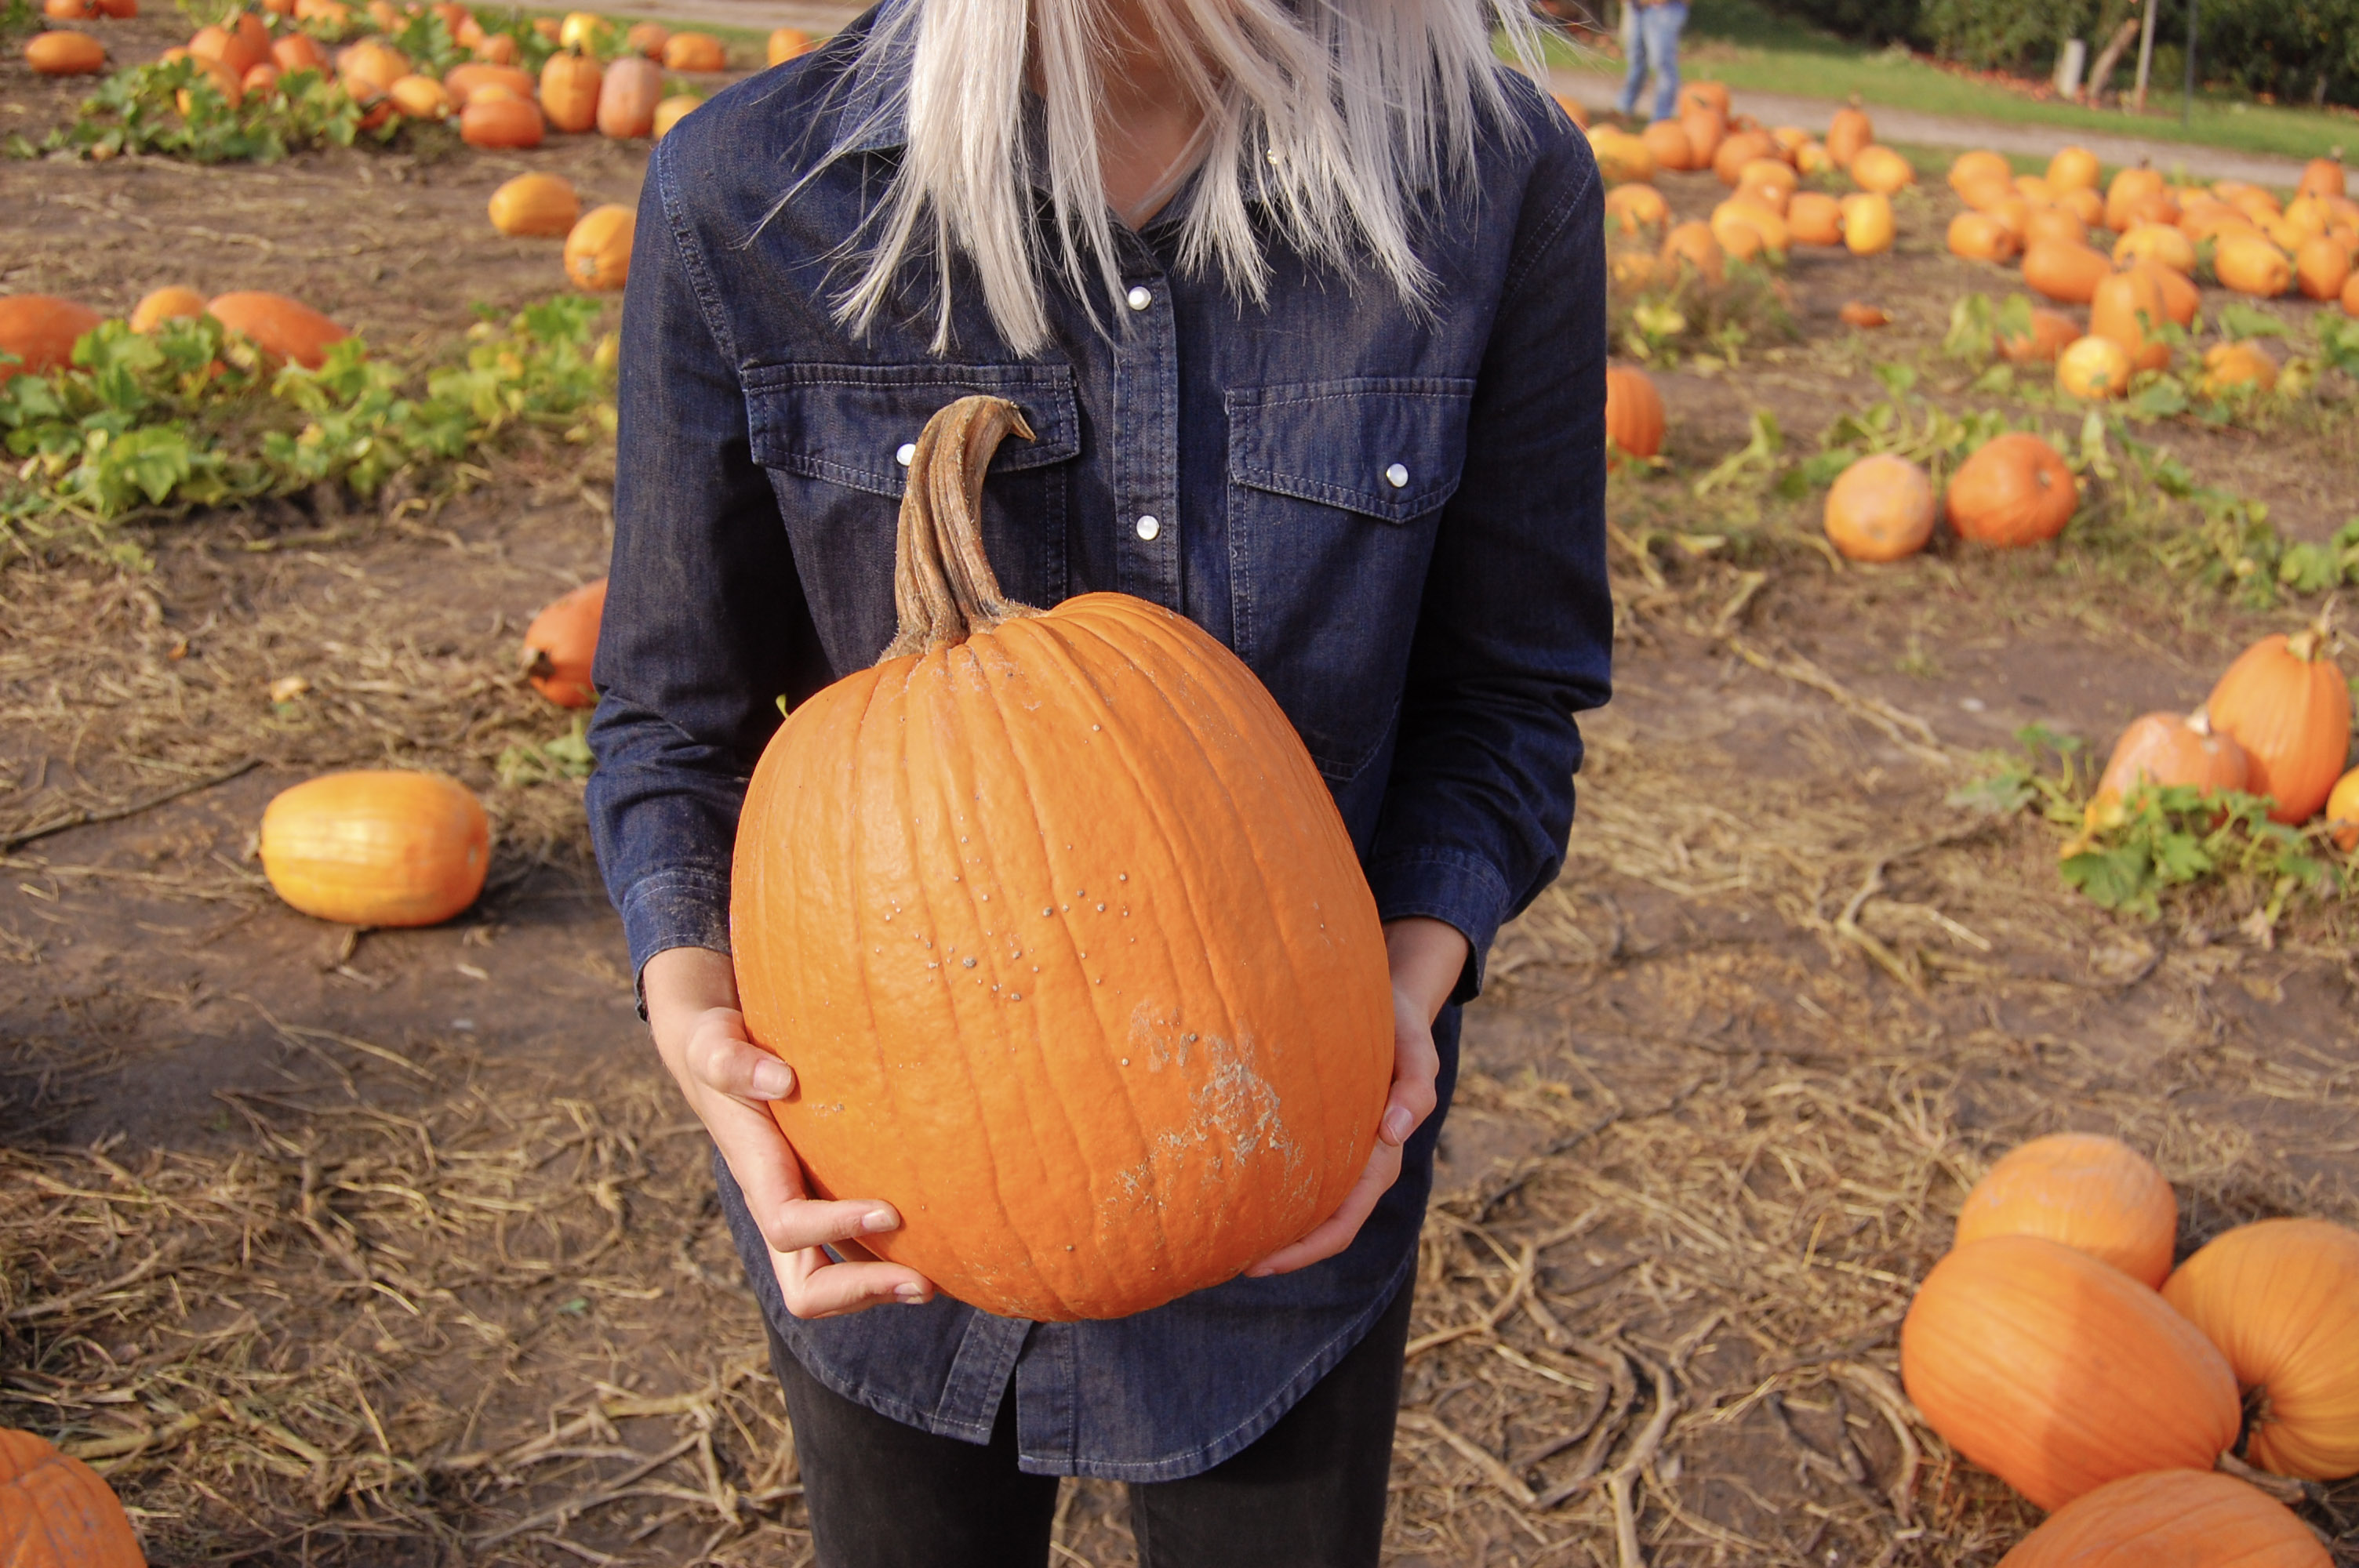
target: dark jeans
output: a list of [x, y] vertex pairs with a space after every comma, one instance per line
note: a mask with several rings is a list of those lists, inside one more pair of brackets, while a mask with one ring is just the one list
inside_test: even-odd
[[[1131, 1519], [1143, 1568], [1364, 1568], [1378, 1562], [1393, 1436], [1414, 1287], [1412, 1276], [1358, 1345], [1262, 1437], [1221, 1465], [1186, 1480], [1130, 1485]], [[817, 1568], [1035, 1568], [1047, 1563], [1059, 1480], [1017, 1470], [1013, 1391], [1004, 1400], [989, 1444], [973, 1444], [900, 1423], [834, 1393], [812, 1378], [773, 1334], [770, 1358], [785, 1393], [818, 1549]]]

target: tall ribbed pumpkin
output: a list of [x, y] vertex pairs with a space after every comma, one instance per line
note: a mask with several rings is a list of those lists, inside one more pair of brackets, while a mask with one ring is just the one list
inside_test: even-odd
[[2325, 630], [2315, 626], [2291, 635], [2272, 634], [2254, 643], [2223, 673], [2206, 702], [2211, 725], [2234, 739], [2248, 754], [2250, 793], [2273, 797], [2271, 820], [2288, 825], [2303, 823], [2319, 811], [2345, 766], [2352, 731], [2352, 699], [2341, 669], [2330, 655]]
[[889, 1200], [905, 1227], [865, 1244], [972, 1304], [1006, 1316], [1049, 1320], [1123, 1316], [1229, 1279], [1333, 1212], [1364, 1167], [1390, 1082], [1391, 1012], [1381, 926], [1345, 830], [1310, 760], [1279, 708], [1234, 655], [1181, 616], [1120, 593], [1088, 593], [1045, 612], [1005, 600], [982, 549], [975, 513], [989, 457], [1006, 434], [1030, 435], [1012, 404], [969, 396], [937, 413], [918, 440], [902, 506], [895, 584], [901, 632], [878, 665], [828, 687], [795, 709], [766, 748], [751, 782], [736, 842], [732, 921], [738, 984], [749, 1033], [797, 1068], [797, 1093], [772, 1108], [819, 1193]]
[[145, 1559], [125, 1511], [106, 1483], [81, 1461], [61, 1454], [48, 1441], [29, 1432], [0, 1429], [0, 1563], [14, 1568], [144, 1568]]

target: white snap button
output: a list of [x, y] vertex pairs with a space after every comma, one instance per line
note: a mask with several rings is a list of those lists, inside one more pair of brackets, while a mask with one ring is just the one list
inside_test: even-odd
[[1153, 302], [1152, 291], [1143, 286], [1136, 286], [1127, 290], [1126, 300], [1129, 308], [1135, 311], [1146, 311]]
[[896, 451], [896, 460], [900, 466], [908, 467], [913, 461], [916, 450], [915, 443], [904, 443]]
[[1397, 462], [1386, 468], [1384, 476], [1387, 482], [1396, 489], [1404, 488], [1409, 481], [1409, 472], [1404, 465]]
[[1151, 542], [1159, 535], [1161, 526], [1158, 520], [1151, 515], [1142, 515], [1136, 521], [1135, 531], [1139, 540]]

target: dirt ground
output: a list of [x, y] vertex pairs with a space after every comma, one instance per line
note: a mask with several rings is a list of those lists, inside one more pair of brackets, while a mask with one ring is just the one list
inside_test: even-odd
[[[795, 1563], [809, 1560], [793, 1450], [710, 1187], [707, 1144], [661, 1077], [632, 1011], [623, 942], [591, 865], [575, 781], [538, 752], [570, 723], [515, 682], [515, 642], [537, 605], [603, 569], [612, 455], [521, 447], [391, 511], [328, 494], [130, 526], [153, 568], [18, 562], [0, 574], [0, 1422], [52, 1434], [109, 1475], [160, 1563]], [[1698, 501], [1690, 486], [1771, 410], [1795, 446], [1882, 395], [1875, 361], [1919, 362], [1947, 406], [1975, 401], [1933, 358], [1954, 296], [2009, 280], [1940, 254], [1947, 195], [1904, 202], [1901, 249], [1874, 262], [1802, 254], [1788, 278], [1798, 337], [1659, 375], [1672, 413], [1668, 471], [1616, 478], [1617, 697], [1583, 726], [1592, 743], [1566, 873], [1500, 940], [1444, 1145], [1395, 1461], [1390, 1558], [1412, 1564], [1992, 1564], [2036, 1518], [1917, 1422], [1897, 1385], [1896, 1329], [1974, 1175], [2013, 1142], [2062, 1127], [2116, 1131], [2154, 1153], [2180, 1192], [2184, 1249], [2242, 1218], [2295, 1211], [2358, 1222], [2359, 1062], [2349, 912], [2301, 904], [2258, 923], [2250, 889], [2201, 892], [2149, 922], [2106, 914], [2059, 881], [2053, 830], [1945, 804], [2028, 720], [2104, 745], [2134, 713], [2194, 705], [2234, 649], [2318, 608], [2247, 609], [2115, 542], [1992, 556], [1948, 546], [1894, 568], [1840, 568], [1810, 544], [1814, 503]], [[559, 169], [600, 200], [632, 200], [643, 154], [581, 137], [525, 155], [331, 153], [258, 168], [0, 162], [0, 290], [64, 293], [116, 311], [160, 282], [295, 292], [398, 355], [437, 352], [486, 304], [513, 310], [558, 287], [556, 243], [500, 240], [482, 217], [490, 189], [521, 167]], [[263, 883], [251, 844], [271, 793], [325, 767], [382, 762], [447, 768], [484, 795], [500, 843], [485, 900], [444, 928], [357, 935], [294, 914]], [[2204, 482], [2267, 498], [2288, 535], [2321, 539], [2359, 509], [2359, 417], [2342, 403], [2263, 429], [2156, 428]], [[1107, 1568], [1135, 1561], [1119, 1488], [1077, 1486], [1060, 1514], [1058, 1562]], [[0, 61], [0, 126], [39, 124], [72, 96], [27, 75]], [[2359, 1563], [2359, 1486], [2303, 1505]], [[1835, 323], [1848, 297], [1886, 304], [1897, 324], [1868, 339]], [[1700, 175], [1664, 181], [1683, 215], [1718, 194]], [[296, 674], [310, 690], [274, 706], [269, 683]]]

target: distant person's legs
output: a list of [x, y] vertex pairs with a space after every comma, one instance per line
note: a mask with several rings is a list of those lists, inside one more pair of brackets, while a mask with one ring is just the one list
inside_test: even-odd
[[1640, 7], [1635, 0], [1623, 0], [1628, 23], [1624, 29], [1625, 47], [1628, 58], [1628, 71], [1618, 100], [1619, 113], [1625, 116], [1634, 114], [1648, 70], [1648, 20], [1651, 8]]
[[[1640, 35], [1646, 38], [1646, 53], [1654, 67], [1658, 87], [1653, 117], [1657, 119], [1675, 118], [1679, 111], [1680, 75], [1678, 66], [1679, 42], [1690, 9], [1684, 0], [1667, 0], [1638, 12]], [[1625, 87], [1635, 104], [1636, 88]]]

